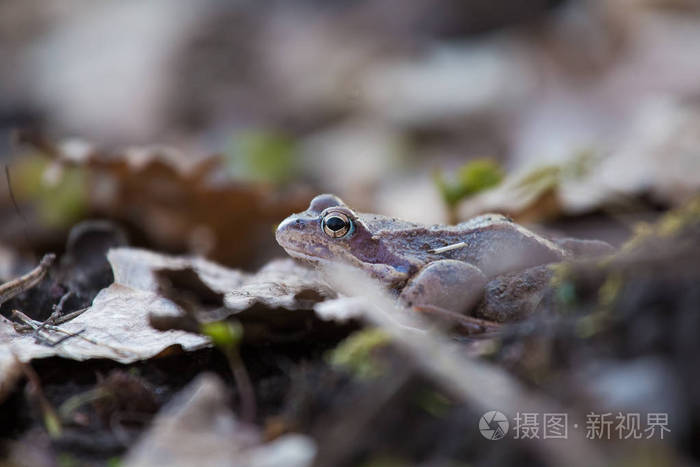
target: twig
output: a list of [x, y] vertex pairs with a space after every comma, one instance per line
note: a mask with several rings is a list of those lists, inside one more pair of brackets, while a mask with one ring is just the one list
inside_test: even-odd
[[[82, 329], [80, 332], [65, 336], [56, 341], [51, 340], [49, 336], [42, 336], [40, 332], [48, 328], [47, 321], [41, 322], [32, 319], [20, 311], [18, 310], [13, 310], [12, 313], [13, 318], [15, 318], [23, 322], [30, 330], [34, 329], [33, 336], [37, 343], [43, 344], [54, 347], [67, 339], [83, 332]], [[15, 330], [18, 331], [18, 326], [15, 326]]]
[[65, 302], [74, 295], [73, 291], [69, 291], [62, 296], [58, 303], [59, 304], [54, 305], [52, 315], [53, 316], [55, 315], [56, 318], [62, 314], [63, 312], [63, 307], [65, 306]]
[[[43, 323], [36, 322], [39, 324], [45, 324], [44, 328], [48, 328], [51, 324], [56, 325], [63, 324], [72, 320], [76, 318], [82, 314], [90, 308], [86, 307], [58, 317], [53, 319], [50, 317]], [[14, 323], [15, 330], [19, 332], [26, 332], [35, 329], [33, 325], [25, 324]]]
[[72, 295], [72, 291], [70, 291], [63, 295], [60, 300], [58, 304], [53, 306], [53, 310], [54, 310], [51, 314], [46, 320], [42, 322], [40, 326], [34, 330], [34, 335], [35, 339], [39, 339], [39, 332], [48, 324], [53, 324], [58, 317], [60, 317], [65, 301]]
[[[67, 338], [76, 337], [91, 344], [107, 348], [122, 356], [125, 356], [129, 353], [105, 343], [101, 343], [93, 339], [81, 335], [85, 330], [83, 329], [77, 332], [70, 332], [54, 325], [44, 324], [44, 330], [64, 334]], [[42, 323], [32, 319], [27, 316], [19, 310], [13, 310], [13, 317], [15, 317], [24, 323], [23, 325], [17, 322], [13, 323], [14, 327], [17, 332], [25, 332], [29, 330], [35, 329], [42, 325]], [[65, 338], [56, 342], [50, 341], [47, 345], [54, 346], [66, 340]], [[82, 313], [86, 309], [75, 311], [74, 313]]]
[[81, 315], [90, 308], [88, 306], [83, 308], [79, 309], [64, 315], [58, 317], [53, 319], [51, 324], [59, 325], [68, 322], [77, 317]]
[[23, 276], [0, 285], [0, 304], [32, 288], [41, 281], [56, 258], [55, 254], [49, 253], [44, 256], [38, 266]]
[[12, 186], [9, 167], [6, 163], [4, 168], [7, 185], [10, 199], [15, 211], [18, 216], [22, 221], [22, 228], [24, 232], [23, 240], [27, 244], [25, 245], [30, 251], [29, 244], [28, 222], [27, 220], [19, 208], [19, 206], [16, 200]]
[[71, 416], [77, 409], [86, 404], [97, 401], [109, 396], [113, 396], [110, 392], [103, 388], [95, 388], [84, 392], [71, 396], [58, 407], [58, 414], [62, 420], [66, 421], [70, 420]]

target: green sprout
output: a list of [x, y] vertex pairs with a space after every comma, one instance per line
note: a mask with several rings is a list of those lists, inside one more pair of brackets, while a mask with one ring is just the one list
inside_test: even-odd
[[206, 323], [201, 325], [201, 332], [205, 335], [209, 337], [214, 345], [225, 353], [229, 352], [232, 349], [237, 348], [241, 341], [243, 336], [243, 329], [239, 322], [218, 321], [216, 322]]
[[452, 209], [462, 200], [487, 189], [497, 185], [503, 180], [503, 173], [502, 169], [498, 163], [489, 159], [475, 159], [464, 165], [458, 169], [456, 175], [452, 181], [447, 180], [442, 172], [436, 172], [434, 176], [435, 182], [446, 204]]
[[240, 346], [243, 340], [244, 331], [243, 327], [239, 322], [223, 321], [216, 321], [218, 322], [202, 323], [200, 329], [201, 333], [209, 337], [214, 345], [226, 356], [239, 394], [241, 419], [249, 423], [254, 423], [256, 416], [256, 402], [254, 389], [248, 373], [240, 354]]

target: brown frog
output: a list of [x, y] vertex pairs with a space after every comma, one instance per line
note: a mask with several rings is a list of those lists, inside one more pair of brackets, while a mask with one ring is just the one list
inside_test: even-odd
[[306, 211], [291, 215], [278, 226], [276, 233], [277, 242], [293, 257], [317, 265], [329, 262], [341, 261], [362, 269], [398, 293], [400, 299], [409, 306], [424, 306], [462, 313], [473, 307], [482, 296], [486, 283], [496, 276], [574, 257], [580, 250], [607, 251], [606, 244], [568, 239], [558, 242], [543, 238], [499, 214], [486, 214], [454, 226], [440, 225], [428, 226], [385, 216], [355, 212], [334, 195], [324, 194], [315, 197]]

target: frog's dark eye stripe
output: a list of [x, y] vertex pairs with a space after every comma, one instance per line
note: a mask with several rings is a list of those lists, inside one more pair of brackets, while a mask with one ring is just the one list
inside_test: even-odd
[[332, 212], [325, 215], [321, 222], [324, 233], [333, 238], [339, 238], [344, 236], [351, 232], [353, 226], [351, 221], [345, 214], [338, 212]]

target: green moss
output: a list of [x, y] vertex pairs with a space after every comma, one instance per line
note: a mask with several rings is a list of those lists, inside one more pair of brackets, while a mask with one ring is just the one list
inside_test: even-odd
[[639, 222], [633, 226], [633, 233], [629, 240], [622, 245], [620, 252], [626, 252], [634, 250], [647, 241], [655, 236], [655, 230], [652, 224], [645, 222]]
[[554, 296], [559, 307], [559, 311], [563, 313], [569, 311], [573, 305], [575, 305], [577, 301], [576, 287], [572, 277], [572, 264], [565, 262], [550, 265], [549, 268], [553, 273], [550, 279], [550, 286], [554, 291]]
[[683, 206], [664, 214], [657, 222], [653, 224], [642, 222], [635, 225], [633, 234], [627, 242], [621, 247], [621, 252], [626, 252], [634, 250], [647, 243], [650, 239], [657, 238], [668, 238], [676, 236], [689, 226], [700, 223], [700, 197], [695, 197]]
[[624, 276], [618, 271], [611, 271], [606, 278], [598, 290], [598, 306], [594, 311], [578, 320], [576, 324], [576, 333], [578, 337], [585, 339], [591, 337], [605, 329], [611, 323], [611, 313], [616, 302], [624, 285]]
[[607, 308], [612, 306], [615, 302], [622, 288], [624, 281], [621, 273], [617, 272], [611, 272], [599, 289], [598, 294], [598, 302], [601, 307]]
[[577, 336], [582, 339], [586, 339], [591, 337], [597, 333], [602, 329], [602, 323], [597, 314], [589, 314], [579, 319], [576, 323], [576, 327], [575, 331]]
[[[656, 223], [640, 223], [635, 226], [633, 235], [617, 254], [596, 263], [600, 273], [604, 279], [597, 292], [597, 301], [595, 310], [589, 314], [580, 318], [576, 324], [576, 333], [581, 338], [588, 338], [606, 329], [615, 318], [613, 314], [616, 304], [624, 288], [626, 279], [624, 269], [619, 269], [614, 266], [616, 260], [630, 251], [647, 248], [655, 244], [654, 240], [677, 237], [690, 227], [700, 224], [700, 197], [692, 200], [685, 205], [664, 215]], [[555, 289], [556, 297], [562, 311], [568, 311], [576, 300], [576, 279], [572, 272], [571, 266], [566, 263], [551, 266], [553, 273], [551, 284]]]
[[343, 341], [329, 354], [328, 359], [329, 363], [334, 366], [350, 372], [359, 379], [372, 379], [382, 374], [384, 370], [379, 362], [373, 358], [373, 354], [378, 348], [382, 348], [390, 342], [390, 338], [385, 332], [378, 328], [370, 328], [354, 333]]
[[547, 165], [545, 166], [538, 167], [527, 173], [518, 181], [517, 186], [523, 188], [534, 191], [543, 191], [555, 188], [559, 185], [562, 171], [561, 167], [557, 165]]
[[688, 225], [700, 222], [700, 197], [692, 200], [681, 208], [670, 212], [662, 217], [662, 219], [658, 222], [656, 230], [657, 235], [664, 237], [674, 236], [681, 232]]
[[597, 160], [595, 153], [591, 150], [582, 150], [569, 159], [560, 164], [545, 165], [535, 168], [526, 174], [518, 181], [517, 186], [528, 189], [530, 191], [543, 192], [548, 190], [555, 189], [565, 180], [576, 180], [581, 179], [589, 175]]
[[550, 279], [550, 284], [552, 287], [556, 287], [569, 280], [571, 275], [572, 268], [570, 263], [564, 262], [550, 264], [548, 267], [552, 272], [552, 275]]

